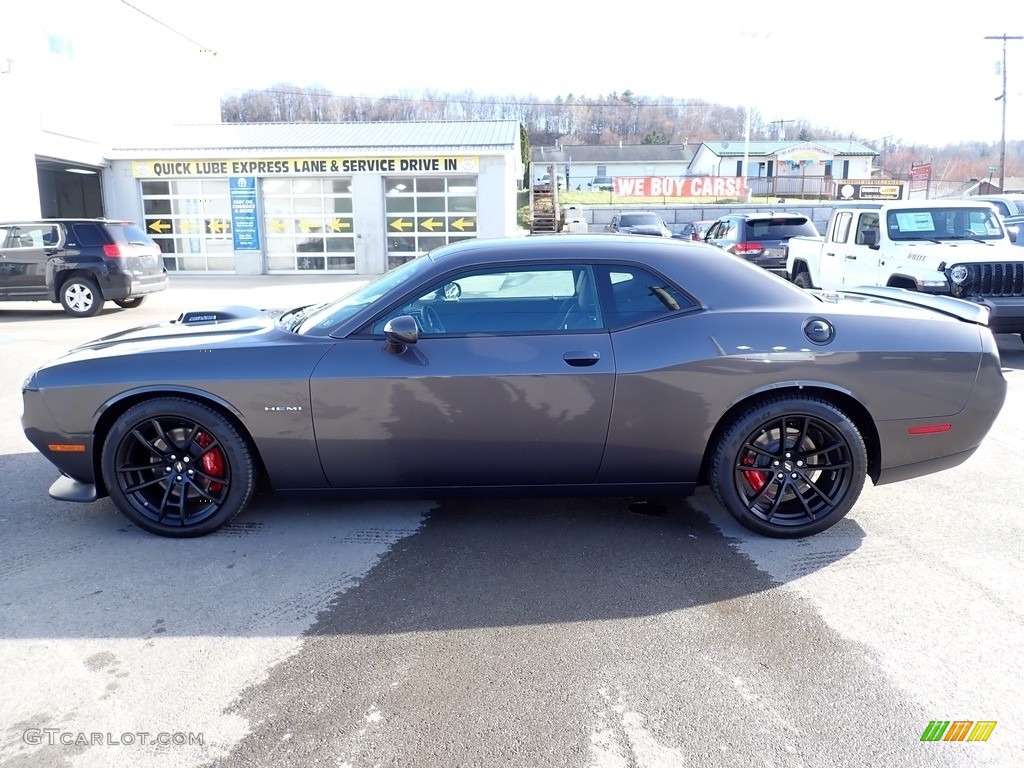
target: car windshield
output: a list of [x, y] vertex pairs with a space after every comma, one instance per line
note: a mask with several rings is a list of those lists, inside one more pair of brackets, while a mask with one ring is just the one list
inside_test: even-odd
[[1005, 235], [998, 215], [992, 208], [966, 207], [950, 207], [892, 210], [887, 213], [886, 221], [889, 239], [895, 241], [932, 240], [936, 241], [965, 239], [982, 240], [1001, 240]]
[[324, 304], [297, 308], [283, 314], [280, 319], [281, 324], [286, 328], [300, 334], [312, 334], [323, 333], [349, 318], [393, 289], [416, 276], [430, 264], [430, 258], [424, 255], [408, 261], [372, 282], [336, 300]]
[[646, 214], [640, 213], [635, 214], [623, 214], [620, 220], [620, 226], [662, 226], [662, 221], [656, 214], [650, 213]]

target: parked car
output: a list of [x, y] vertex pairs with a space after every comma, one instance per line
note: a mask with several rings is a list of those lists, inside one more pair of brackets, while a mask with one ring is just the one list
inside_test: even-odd
[[1024, 194], [1005, 194], [1003, 195], [975, 195], [965, 196], [960, 199], [972, 201], [982, 201], [991, 203], [1002, 217], [1011, 216], [1024, 215]]
[[785, 244], [794, 236], [818, 236], [818, 231], [811, 219], [802, 214], [765, 212], [761, 213], [732, 214], [721, 217], [711, 225], [703, 240], [781, 276], [787, 277]]
[[[550, 173], [545, 173], [536, 180], [534, 186], [536, 190], [550, 190], [552, 186]], [[566, 182], [564, 177], [559, 174], [557, 177], [558, 190], [566, 190]]]
[[607, 232], [656, 236], [669, 238], [672, 234], [662, 218], [656, 213], [648, 211], [637, 211], [615, 214], [606, 228]]
[[828, 529], [851, 511], [867, 478], [882, 485], [961, 464], [977, 449], [1003, 405], [1007, 386], [985, 308], [949, 298], [879, 287], [825, 297], [800, 289], [741, 260], [702, 245], [646, 238], [580, 234], [466, 241], [437, 249], [330, 303], [270, 311], [243, 307], [197, 307], [161, 324], [127, 330], [78, 347], [32, 372], [24, 381], [22, 426], [28, 439], [61, 473], [49, 493], [58, 500], [88, 502], [107, 495], [125, 516], [146, 531], [179, 538], [210, 533], [245, 509], [262, 477], [274, 488], [440, 497], [453, 492], [572, 494], [594, 492], [620, 496], [686, 496], [705, 483], [739, 523], [768, 536], [800, 537]]
[[139, 307], [149, 293], [166, 289], [169, 281], [159, 246], [133, 222], [102, 219], [42, 219], [0, 222], [0, 300], [60, 302], [66, 312], [79, 318], [98, 314], [107, 299], [123, 308]]
[[589, 184], [590, 188], [595, 191], [601, 190], [602, 191], [610, 191], [614, 189], [614, 182], [612, 178], [608, 176], [595, 176]]
[[711, 225], [715, 223], [715, 220], [701, 220], [685, 224], [678, 232], [671, 236], [678, 239], [697, 241], [702, 241]]
[[1003, 217], [1003, 222], [1012, 241], [1018, 246], [1024, 246], [1024, 214], [1020, 215], [1016, 215]]

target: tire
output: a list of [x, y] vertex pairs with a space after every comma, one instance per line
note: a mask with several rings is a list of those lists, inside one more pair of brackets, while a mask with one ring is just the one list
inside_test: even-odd
[[114, 299], [113, 302], [118, 306], [125, 309], [135, 308], [141, 305], [147, 297], [144, 295], [140, 296], [118, 299]]
[[134, 405], [117, 419], [105, 440], [102, 455], [102, 475], [108, 491], [117, 509], [138, 527], [158, 535], [177, 538], [195, 537], [207, 534], [226, 524], [244, 509], [250, 501], [257, 483], [256, 465], [247, 442], [224, 416], [207, 405], [181, 398], [158, 398]]
[[99, 313], [102, 308], [104, 301], [102, 294], [96, 282], [91, 277], [75, 275], [65, 280], [60, 289], [60, 301], [66, 312], [77, 317], [90, 317]]
[[813, 288], [813, 286], [808, 272], [802, 271], [795, 276], [793, 280], [793, 284], [802, 289], [808, 289]]
[[[741, 525], [762, 535], [779, 538], [798, 538], [821, 532], [839, 522], [855, 504], [863, 488], [867, 465], [866, 449], [861, 434], [849, 417], [834, 405], [818, 398], [778, 396], [760, 403], [742, 414], [726, 429], [714, 450], [710, 479], [714, 496]], [[779, 438], [784, 432], [786, 438], [783, 445]]]

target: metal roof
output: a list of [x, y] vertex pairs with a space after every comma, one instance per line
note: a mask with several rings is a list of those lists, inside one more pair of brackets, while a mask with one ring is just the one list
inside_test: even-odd
[[[772, 156], [805, 145], [819, 147], [835, 155], [876, 156], [880, 154], [875, 150], [858, 142], [845, 140], [841, 141], [813, 141], [750, 141], [748, 155], [753, 156]], [[702, 146], [706, 147], [712, 153], [720, 157], [744, 156], [746, 147], [745, 141], [713, 141], [703, 142]]]
[[146, 131], [133, 131], [131, 136], [113, 141], [108, 156], [113, 158], [135, 156], [143, 152], [222, 150], [289, 150], [308, 149], [387, 150], [442, 149], [467, 151], [510, 150], [519, 146], [520, 122], [511, 120], [489, 121], [356, 122], [340, 123], [227, 123], [200, 125], [156, 125]]
[[577, 163], [656, 162], [677, 162], [690, 163], [696, 150], [696, 145], [680, 144], [651, 144], [613, 145], [560, 145], [556, 147], [535, 146], [531, 148], [531, 162], [535, 164], [572, 162]]

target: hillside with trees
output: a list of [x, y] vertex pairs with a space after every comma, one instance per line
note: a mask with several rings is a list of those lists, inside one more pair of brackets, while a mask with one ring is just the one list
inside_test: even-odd
[[[310, 122], [468, 120], [501, 119], [521, 122], [531, 145], [614, 144], [695, 144], [715, 140], [743, 140], [746, 114], [743, 108], [675, 98], [642, 96], [628, 90], [595, 97], [569, 95], [545, 102], [533, 95], [517, 96], [481, 95], [469, 90], [458, 94], [425, 91], [373, 98], [336, 95], [320, 87], [302, 87], [290, 84], [278, 84], [268, 89], [252, 90], [223, 98], [221, 108], [223, 122]], [[891, 136], [878, 139], [821, 128], [805, 121], [783, 124], [767, 121], [755, 109], [750, 116], [751, 140], [795, 139], [804, 140], [858, 140], [879, 151], [878, 166], [889, 176], [906, 178], [913, 163], [932, 162], [934, 180], [951, 182], [991, 178], [990, 167], [999, 165], [1000, 151], [999, 143], [973, 142], [938, 147], [908, 143]], [[1024, 176], [1024, 141], [1006, 142], [1006, 177]]]

